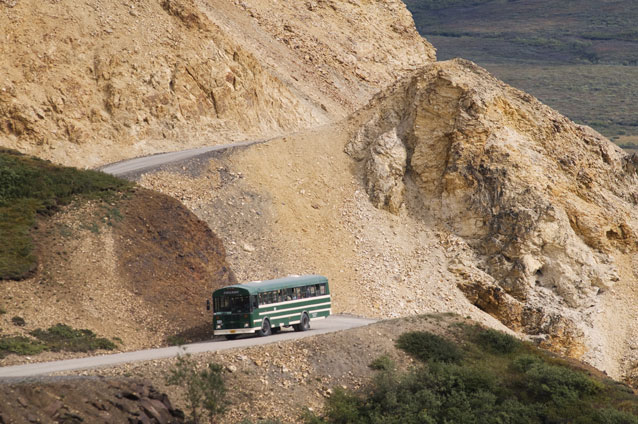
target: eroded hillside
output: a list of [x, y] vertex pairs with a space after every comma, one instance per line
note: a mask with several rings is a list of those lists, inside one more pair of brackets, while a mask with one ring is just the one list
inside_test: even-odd
[[[463, 239], [477, 255], [475, 262], [459, 257], [450, 262], [448, 269], [459, 276], [459, 287], [474, 305], [498, 318], [510, 328], [539, 338], [542, 344], [576, 357], [583, 357], [617, 377], [631, 366], [636, 330], [633, 325], [638, 311], [634, 306], [636, 276], [633, 263], [638, 225], [638, 198], [635, 162], [607, 139], [587, 127], [578, 126], [525, 93], [505, 85], [471, 62], [459, 60], [429, 66], [377, 98], [361, 113], [364, 123], [345, 149], [360, 162], [370, 199], [376, 206], [397, 214], [408, 191], [422, 198], [428, 215], [438, 226]], [[615, 325], [619, 320], [627, 324], [621, 327]], [[404, 184], [409, 177], [415, 185]]]
[[[141, 177], [142, 185], [176, 196], [220, 234], [229, 251], [229, 261], [241, 280], [303, 272], [320, 272], [329, 276], [335, 289], [335, 311], [385, 317], [435, 311], [454, 311], [497, 327], [501, 324], [536, 339], [543, 346], [587, 361], [619, 378], [633, 368], [636, 313], [632, 253], [635, 248], [636, 214], [635, 170], [633, 160], [592, 129], [578, 126], [528, 95], [503, 84], [469, 61], [450, 61], [429, 66], [375, 97], [368, 106], [341, 125], [291, 136], [215, 157], [194, 174], [179, 167]], [[628, 324], [617, 327], [618, 319]]]
[[332, 121], [363, 105], [370, 96], [405, 72], [434, 60], [434, 49], [417, 34], [409, 14], [400, 1], [380, 2], [319, 1], [315, 2], [234, 2], [227, 0], [146, 0], [105, 4], [96, 0], [81, 4], [71, 1], [48, 2], [21, 0], [0, 3], [0, 108], [0, 145], [69, 165], [90, 167], [140, 155], [246, 139], [261, 139]]

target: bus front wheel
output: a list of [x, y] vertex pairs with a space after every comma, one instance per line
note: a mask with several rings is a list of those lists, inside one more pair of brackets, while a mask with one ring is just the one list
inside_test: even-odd
[[310, 329], [310, 320], [307, 314], [307, 313], [304, 312], [301, 317], [300, 322], [301, 323], [293, 325], [294, 330], [297, 331], [306, 331]]
[[268, 319], [265, 319], [262, 324], [262, 328], [261, 329], [257, 331], [257, 335], [261, 337], [266, 336], [272, 335], [272, 331], [270, 323]]

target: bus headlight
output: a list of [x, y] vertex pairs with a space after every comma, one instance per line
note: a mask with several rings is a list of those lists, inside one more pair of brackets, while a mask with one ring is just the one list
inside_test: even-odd
[[245, 328], [248, 328], [249, 326], [248, 322], [247, 324], [246, 322], [244, 325]]
[[219, 324], [217, 324], [216, 327], [216, 329], [221, 329], [221, 325]]

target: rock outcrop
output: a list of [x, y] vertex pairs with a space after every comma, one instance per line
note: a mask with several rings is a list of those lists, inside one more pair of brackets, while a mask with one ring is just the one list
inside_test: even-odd
[[146, 382], [121, 378], [79, 377], [63, 378], [5, 384], [0, 386], [0, 391], [3, 400], [0, 404], [0, 422], [7, 423], [67, 422], [72, 423], [89, 422], [174, 423], [185, 423], [185, 415], [181, 410], [174, 408], [168, 396], [158, 391]]
[[[148, 0], [107, 4], [94, 0], [81, 4], [68, 0], [44, 3], [31, 0], [0, 3], [0, 115], [0, 145], [69, 165], [89, 167], [141, 155], [246, 139], [261, 139], [321, 124], [343, 117], [368, 101], [371, 95], [406, 71], [434, 60], [434, 49], [419, 37], [404, 5], [398, 0], [383, 2], [279, 2], [275, 1], [233, 2], [229, 0]], [[367, 23], [372, 20], [381, 24], [372, 27]]]
[[[539, 336], [545, 344], [578, 357], [600, 342], [593, 334], [596, 309], [601, 295], [609, 291], [621, 278], [616, 255], [635, 251], [638, 220], [635, 162], [609, 141], [589, 128], [575, 124], [530, 96], [499, 81], [471, 62], [456, 60], [432, 65], [402, 80], [394, 88], [375, 97], [368, 107], [357, 116], [362, 125], [345, 149], [352, 157], [365, 162], [364, 173], [371, 202], [396, 214], [402, 202], [408, 179], [414, 181], [424, 208], [447, 230], [465, 239], [479, 255], [479, 264], [459, 260], [450, 262], [450, 270], [462, 277], [461, 288], [476, 306], [496, 316], [512, 329]], [[635, 281], [635, 275], [628, 275], [628, 281]]]

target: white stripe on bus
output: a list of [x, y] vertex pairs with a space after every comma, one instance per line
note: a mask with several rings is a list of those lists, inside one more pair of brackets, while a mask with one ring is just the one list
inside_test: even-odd
[[[260, 316], [274, 313], [285, 312], [295, 310], [300, 310], [300, 311], [305, 308], [309, 308], [321, 306], [329, 305], [332, 303], [330, 302], [325, 302], [323, 303], [312, 304], [306, 305], [302, 305], [291, 308], [284, 309], [278, 310], [272, 310], [268, 311], [260, 312], [259, 313]], [[311, 310], [313, 309], [308, 309]]]
[[[270, 320], [278, 320], [284, 318], [292, 317], [297, 316], [301, 313], [299, 312], [296, 313], [278, 316], [274, 316], [266, 317]], [[315, 310], [311, 310], [307, 311], [309, 314], [329, 311], [331, 314], [331, 308], [325, 308], [327, 309]], [[253, 321], [257, 323], [257, 320]], [[261, 321], [262, 319], [258, 320]]]
[[296, 303], [311, 301], [319, 299], [330, 298], [330, 297], [329, 293], [328, 295], [317, 296], [304, 298], [300, 299], [286, 301], [282, 302], [265, 304], [259, 306], [269, 307], [283, 305], [288, 305]]

